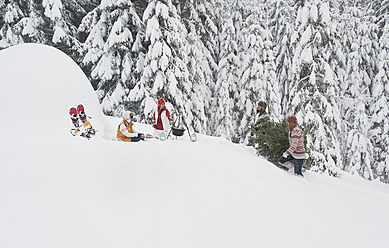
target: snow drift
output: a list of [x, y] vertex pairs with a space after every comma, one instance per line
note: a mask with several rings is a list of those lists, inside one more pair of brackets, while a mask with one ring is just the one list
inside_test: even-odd
[[16, 142], [30, 142], [35, 143], [36, 139], [54, 142], [63, 140], [55, 137], [64, 129], [70, 129], [69, 109], [81, 103], [85, 106], [87, 115], [93, 116], [93, 125], [100, 131], [97, 135], [108, 139], [112, 138], [113, 132], [104, 122], [97, 98], [88, 80], [76, 63], [65, 54], [54, 48], [45, 45], [29, 44], [24, 44], [4, 50], [0, 52], [0, 62], [2, 87], [0, 98], [0, 111], [4, 119], [0, 124], [1, 139]]
[[[196, 143], [189, 142], [187, 136], [163, 142], [152, 140], [136, 143], [111, 142], [120, 119], [103, 116], [97, 99], [87, 80], [75, 63], [56, 49], [39, 45], [23, 45], [0, 51], [0, 83], [1, 87], [0, 108], [1, 119], [0, 126], [0, 247], [9, 248], [37, 247], [42, 248], [83, 248], [116, 247], [177, 248], [296, 247], [300, 248], [357, 247], [384, 247], [386, 243], [389, 224], [389, 186], [376, 182], [370, 182], [345, 174], [341, 179], [305, 172], [305, 178], [298, 178], [257, 157], [252, 148], [233, 144], [223, 139], [199, 135]], [[69, 108], [80, 103], [84, 104], [87, 114], [94, 118], [90, 121], [100, 132], [90, 140], [71, 136], [69, 130], [72, 126], [68, 113]], [[144, 132], [151, 132], [151, 127], [136, 123], [135, 127]]]

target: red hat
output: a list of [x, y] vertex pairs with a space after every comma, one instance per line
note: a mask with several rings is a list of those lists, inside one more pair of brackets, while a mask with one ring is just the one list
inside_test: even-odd
[[162, 103], [166, 103], [165, 102], [161, 97], [158, 101], [158, 108]]

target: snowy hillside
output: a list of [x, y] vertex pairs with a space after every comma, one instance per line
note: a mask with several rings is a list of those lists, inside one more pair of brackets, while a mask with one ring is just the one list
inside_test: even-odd
[[[176, 140], [159, 141], [151, 140], [139, 143], [121, 143], [113, 140], [120, 119], [104, 116], [92, 88], [80, 69], [66, 55], [51, 47], [29, 44], [0, 51], [0, 115], [0, 248], [38, 247], [43, 248], [97, 248], [104, 247], [187, 248], [290, 247], [309, 248], [316, 247], [386, 247], [389, 227], [389, 185], [366, 181], [357, 176], [344, 175], [340, 179], [305, 171], [305, 178], [299, 178], [274, 166], [256, 155], [252, 148], [233, 144], [221, 138], [198, 135], [198, 142], [192, 143], [186, 135]], [[99, 132], [90, 140], [71, 136], [69, 131], [72, 126], [68, 113], [69, 108], [80, 103], [84, 104], [87, 114], [93, 117], [92, 123]], [[148, 134], [152, 131], [150, 126], [135, 123], [136, 128]]]

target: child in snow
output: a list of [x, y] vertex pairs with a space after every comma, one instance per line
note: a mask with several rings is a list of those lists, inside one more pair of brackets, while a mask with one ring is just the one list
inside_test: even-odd
[[294, 116], [289, 116], [286, 120], [288, 126], [289, 134], [289, 147], [278, 160], [281, 165], [288, 161], [294, 161], [294, 174], [299, 176], [303, 176], [302, 171], [302, 167], [305, 157], [304, 137], [302, 132], [300, 128], [298, 127], [297, 122], [297, 118]]
[[166, 109], [165, 102], [161, 97], [158, 101], [158, 106], [153, 115], [153, 123], [152, 125], [154, 129], [154, 136], [161, 139], [166, 139], [168, 134], [168, 129], [169, 131], [171, 124], [172, 126], [174, 122], [170, 116], [170, 112]]
[[123, 120], [119, 125], [117, 131], [117, 138], [119, 141], [132, 142], [137, 142], [144, 139], [145, 138], [144, 134], [136, 132], [134, 128], [133, 127], [134, 123], [133, 122], [134, 114], [133, 112], [125, 111], [123, 114]]

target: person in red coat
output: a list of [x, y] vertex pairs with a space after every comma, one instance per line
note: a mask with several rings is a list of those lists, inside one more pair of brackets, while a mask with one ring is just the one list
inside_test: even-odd
[[165, 102], [161, 97], [158, 101], [158, 106], [156, 110], [154, 112], [153, 118], [154, 136], [163, 140], [166, 139], [171, 126], [174, 123], [172, 117], [171, 119], [170, 113], [166, 107]]

